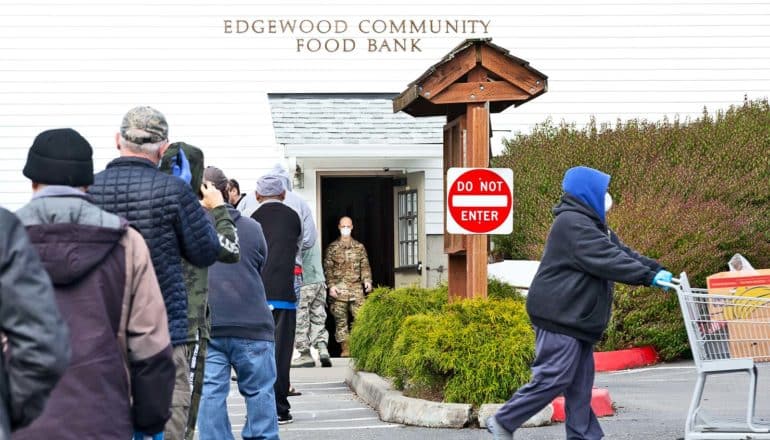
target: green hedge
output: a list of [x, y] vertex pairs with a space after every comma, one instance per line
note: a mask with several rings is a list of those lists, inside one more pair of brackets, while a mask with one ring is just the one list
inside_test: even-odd
[[406, 390], [407, 394], [419, 397], [443, 397], [443, 401], [450, 402], [470, 403], [478, 406], [485, 403], [506, 401], [516, 389], [528, 381], [530, 377], [530, 367], [534, 354], [534, 334], [522, 302], [510, 299], [498, 300], [485, 300], [473, 299], [447, 305], [442, 312], [416, 315], [407, 318], [400, 330], [392, 350], [393, 356], [388, 374], [395, 379], [396, 386]]
[[[494, 248], [509, 258], [539, 259], [552, 219], [551, 208], [559, 199], [564, 170], [577, 165], [593, 166], [612, 175], [610, 191], [616, 204], [607, 216], [610, 226], [633, 248], [660, 261], [674, 273], [686, 270], [695, 286], [705, 285], [706, 275], [726, 269], [726, 263], [732, 254], [740, 251], [756, 267], [770, 267], [770, 133], [770, 107], [766, 100], [748, 102], [712, 116], [706, 112], [696, 121], [664, 121], [657, 123], [633, 120], [610, 127], [591, 124], [585, 130], [566, 125], [542, 124], [529, 135], [520, 135], [508, 141], [504, 153], [494, 159], [494, 166], [513, 168], [515, 177], [514, 232], [509, 236], [497, 236]], [[689, 351], [681, 318], [674, 295], [656, 289], [628, 287], [617, 285], [613, 319], [601, 349], [617, 349], [635, 345], [654, 344], [664, 359], [676, 358]]]
[[385, 375], [388, 368], [387, 364], [391, 358], [391, 350], [400, 326], [408, 316], [440, 310], [447, 302], [447, 289], [445, 285], [434, 289], [426, 289], [414, 287], [401, 288], [393, 290], [386, 288], [379, 288], [370, 294], [359, 311], [351, 332], [350, 341], [350, 351], [358, 369]]
[[448, 305], [446, 286], [430, 289], [411, 287], [392, 290], [384, 288], [378, 289], [369, 296], [359, 312], [350, 337], [351, 356], [355, 358], [355, 368], [394, 378], [397, 386], [405, 389], [408, 394], [431, 399], [478, 404], [506, 400], [516, 388], [528, 381], [530, 373], [529, 367], [533, 357], [534, 337], [524, 306], [524, 298], [515, 288], [497, 280], [490, 280], [488, 286], [489, 300], [469, 300]]

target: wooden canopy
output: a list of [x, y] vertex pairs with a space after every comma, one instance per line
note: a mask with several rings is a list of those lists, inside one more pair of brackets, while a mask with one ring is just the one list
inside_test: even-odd
[[[429, 68], [420, 78], [408, 85], [407, 89], [393, 100], [394, 112], [402, 111], [416, 117], [446, 115], [447, 123], [444, 127], [443, 157], [445, 183], [447, 170], [453, 167], [484, 168], [489, 166], [490, 113], [500, 112], [512, 105], [517, 106], [537, 97], [547, 91], [547, 77], [529, 66], [527, 62], [510, 55], [508, 51], [491, 43], [491, 39], [470, 39], [463, 42], [440, 61]], [[486, 235], [462, 235], [450, 234], [444, 231], [444, 250], [448, 257], [448, 287], [450, 300], [487, 296], [487, 260], [489, 241]], [[443, 212], [446, 225], [446, 205]]]
[[[393, 100], [394, 112], [403, 111], [413, 116], [426, 116], [451, 115], [465, 112], [466, 104], [489, 102], [489, 109], [491, 113], [501, 112], [512, 105], [518, 106], [546, 92], [547, 88], [547, 76], [529, 66], [529, 62], [510, 55], [509, 51], [491, 43], [491, 38], [466, 40], [437, 63], [432, 66], [403, 92]], [[474, 79], [482, 79], [472, 81], [467, 78], [472, 70]]]

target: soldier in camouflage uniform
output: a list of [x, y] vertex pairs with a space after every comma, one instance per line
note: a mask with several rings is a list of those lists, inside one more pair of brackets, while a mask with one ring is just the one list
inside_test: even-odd
[[[203, 382], [207, 343], [210, 339], [210, 323], [208, 317], [208, 268], [200, 268], [182, 260], [185, 285], [188, 293], [188, 324], [187, 353], [193, 384], [191, 395], [174, 395], [174, 401], [181, 410], [187, 411], [187, 426], [173, 426], [172, 430], [166, 432], [166, 438], [182, 438], [193, 440]], [[162, 171], [178, 174], [175, 168], [182, 168], [180, 150], [182, 151], [189, 166], [190, 185], [194, 188], [200, 188], [203, 181], [204, 170], [203, 153], [196, 147], [181, 142], [170, 145], [159, 166]], [[220, 250], [218, 261], [226, 263], [238, 263], [240, 256], [240, 252], [236, 228], [227, 210], [227, 206], [222, 205], [208, 211], [215, 226], [220, 243]]]
[[341, 357], [349, 356], [348, 341], [349, 328], [348, 317], [348, 311], [355, 317], [364, 300], [364, 291], [368, 293], [372, 288], [372, 276], [365, 246], [352, 238], [353, 222], [349, 217], [342, 217], [339, 222], [340, 237], [328, 246], [324, 260], [324, 270], [329, 290], [331, 312], [335, 319], [335, 338], [342, 347]]

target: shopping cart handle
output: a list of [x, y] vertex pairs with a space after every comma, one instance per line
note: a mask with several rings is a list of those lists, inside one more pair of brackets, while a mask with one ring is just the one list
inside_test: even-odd
[[679, 287], [680, 283], [680, 279], [678, 278], [673, 278], [672, 277], [671, 282], [665, 282], [663, 281], [658, 283], [659, 286], [669, 288], [675, 289]]

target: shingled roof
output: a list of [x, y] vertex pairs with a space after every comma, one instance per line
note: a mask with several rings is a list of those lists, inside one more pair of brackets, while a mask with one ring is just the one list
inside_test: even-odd
[[413, 118], [403, 113], [393, 113], [392, 100], [397, 94], [393, 93], [309, 94], [287, 94], [275, 93], [268, 95], [273, 121], [276, 142], [285, 145], [314, 145], [318, 144], [374, 146], [391, 145], [441, 145], [443, 138], [443, 126], [446, 119], [442, 117]]

